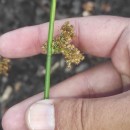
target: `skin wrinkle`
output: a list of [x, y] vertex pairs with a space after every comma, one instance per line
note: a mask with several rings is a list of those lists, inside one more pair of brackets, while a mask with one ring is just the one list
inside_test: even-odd
[[[55, 107], [56, 109], [55, 113], [57, 121], [56, 119], [56, 129], [54, 130], [60, 130], [62, 127], [62, 130], [65, 128], [62, 126], [66, 125], [66, 129], [65, 130], [67, 129], [72, 130], [70, 129], [85, 130], [85, 126], [83, 124], [83, 129], [81, 129], [81, 123], [84, 124], [82, 119], [85, 118], [84, 120], [86, 125], [86, 111], [84, 111], [84, 107], [82, 103], [82, 101], [85, 99], [77, 99], [79, 100], [73, 99], [66, 101], [63, 99], [64, 100], [60, 100], [59, 103], [55, 103]], [[66, 116], [62, 116], [62, 115], [66, 115], [67, 112], [67, 118]], [[63, 117], [62, 119], [58, 117]], [[64, 111], [62, 111], [63, 109], [64, 107]], [[60, 104], [59, 106], [57, 105]], [[72, 121], [73, 119], [73, 123]], [[65, 104], [67, 105], [64, 105]]]
[[122, 130], [123, 130], [124, 122], [126, 122], [125, 119], [125, 115], [127, 115], [127, 110], [123, 112], [125, 113], [122, 114], [122, 121], [121, 126]]
[[92, 98], [93, 96], [93, 98], [96, 97], [96, 91], [95, 93], [94, 89], [91, 84], [90, 80], [87, 80], [88, 85], [87, 86], [88, 94], [88, 98]]
[[74, 109], [72, 117], [72, 120], [73, 118], [75, 123], [75, 127], [73, 127], [73, 130], [76, 126], [77, 129], [78, 130], [82, 130], [81, 121], [81, 107], [82, 109], [81, 105], [82, 107], [81, 100], [82, 99], [78, 99], [75, 103], [74, 105]]
[[[73, 125], [72, 125], [72, 129], [77, 129], [78, 130], [79, 128], [78, 127], [81, 126], [79, 125], [79, 122], [78, 122], [79, 120], [78, 120], [78, 114], [80, 114], [78, 113], [78, 110], [81, 110], [79, 109], [78, 101], [77, 102], [73, 103], [73, 105], [71, 105], [71, 110], [73, 111], [71, 112], [71, 121], [73, 119]], [[70, 126], [71, 126], [71, 123], [70, 123]], [[73, 110], [72, 109], [73, 109]]]
[[[128, 28], [124, 31], [124, 33], [122, 34], [121, 41], [120, 41], [120, 44], [119, 47], [122, 47], [123, 48], [123, 50], [120, 50], [124, 52], [123, 54], [121, 53], [122, 54], [121, 57], [124, 57], [125, 61], [126, 68], [129, 68], [128, 66], [130, 66], [130, 64], [129, 64], [129, 53], [128, 52], [130, 51], [128, 50], [128, 45], [129, 45], [129, 35], [127, 35], [127, 32], [130, 33], [128, 32]], [[119, 70], [122, 75], [125, 75], [129, 77], [130, 76], [129, 74], [130, 73], [129, 71], [124, 70], [124, 66], [123, 69]], [[125, 40], [124, 46], [121, 46], [121, 43], [123, 43], [121, 42], [122, 41], [122, 39], [127, 39]], [[129, 65], [127, 66], [127, 65]], [[129, 69], [128, 70], [129, 70]]]
[[[127, 66], [130, 66], [130, 57], [129, 46], [127, 48], [127, 52], [126, 50], [128, 58], [128, 63], [129, 65]], [[130, 68], [128, 72], [129, 74], [127, 75], [130, 79]]]
[[41, 34], [42, 31], [40, 26], [38, 26], [37, 31], [37, 40], [34, 45], [36, 51], [36, 53], [38, 49], [40, 54], [40, 52], [42, 52], [41, 44], [42, 46], [41, 42], [42, 44], [42, 32]]
[[89, 79], [85, 77], [87, 82], [86, 88], [87, 86], [87, 91], [88, 95], [87, 98], [95, 97], [96, 95], [96, 94], [91, 84]]
[[82, 130], [84, 130], [84, 129], [83, 116], [84, 112], [83, 114], [84, 102], [84, 101], [85, 100], [81, 99], [81, 117], [80, 115], [81, 120], [81, 124]]
[[[119, 43], [119, 42], [123, 35], [126, 31], [128, 29], [128, 25], [125, 26], [125, 27], [121, 32], [117, 40], [115, 45], [113, 47], [110, 52], [112, 58], [114, 56], [114, 52], [116, 48]], [[119, 71], [117, 67], [116, 67], [113, 61], [112, 59], [112, 61], [115, 69], [119, 74], [121, 78], [122, 87], [122, 91], [124, 87], [124, 83], [122, 75], [124, 75], [120, 72]], [[126, 74], [125, 73], [125, 75], [126, 75]]]
[[[78, 107], [80, 111], [80, 109], [78, 105], [78, 100], [77, 103], [73, 104], [71, 109], [73, 109], [72, 113], [70, 114], [72, 114], [71, 118], [73, 119], [73, 128], [71, 129], [81, 130], [77, 127], [81, 125], [78, 124], [79, 119], [78, 121]], [[71, 126], [71, 125], [70, 124], [70, 126]]]
[[74, 22], [75, 29], [76, 33], [76, 37], [75, 46], [78, 46], [76, 47], [81, 48], [80, 35], [79, 36], [80, 32], [80, 28], [79, 19], [75, 19]]
[[[124, 111], [123, 111], [122, 115], [122, 119], [121, 117], [122, 121], [120, 125], [122, 129], [123, 130], [125, 123], [127, 124], [125, 118], [127, 117], [125, 117], [127, 114], [129, 110], [130, 109], [126, 106], [129, 106], [129, 102], [128, 104], [127, 103], [127, 99], [123, 99], [125, 100], [124, 103], [125, 101], [125, 105], [126, 103], [127, 105], [126, 105], [124, 109], [126, 110]], [[120, 110], [121, 112], [121, 109]]]
[[[81, 38], [82, 35], [78, 35], [81, 34], [82, 31], [81, 30], [82, 26], [86, 26], [87, 22], [86, 24], [83, 22], [84, 20], [82, 17], [80, 20], [78, 18], [74, 20], [76, 21], [74, 22], [76, 27], [75, 27], [77, 31], [76, 30], [76, 35], [77, 39], [75, 40], [77, 40], [75, 44], [76, 44], [78, 48], [82, 50], [86, 55], [87, 53], [86, 47], [84, 51], [84, 45], [81, 45], [84, 43], [80, 41], [82, 41]], [[81, 20], [83, 19], [83, 21]], [[89, 17], [89, 16], [88, 15], [88, 17]], [[82, 24], [81, 25], [81, 23], [82, 23]]]
[[123, 87], [124, 89], [123, 84], [123, 80], [121, 75], [114, 65], [113, 66], [115, 70], [118, 74], [120, 78], [120, 82], [122, 87], [121, 90], [121, 92], [119, 93], [123, 92]]
[[[129, 67], [130, 65], [130, 38], [127, 44], [127, 49], [128, 55]], [[130, 25], [128, 26], [129, 32], [130, 35]], [[130, 77], [130, 68], [129, 70], [129, 79]]]
[[[37, 43], [40, 49], [40, 52], [43, 53], [42, 48], [42, 44], [43, 44], [47, 41], [48, 37], [47, 38], [48, 34], [48, 30], [47, 29], [45, 34], [45, 31], [43, 35], [43, 29], [45, 25], [46, 24], [48, 23], [46, 23], [44, 24], [37, 25], [38, 27], [38, 41], [40, 42]], [[45, 38], [43, 42], [43, 39], [45, 36], [46, 37], [46, 41]]]
[[[64, 115], [65, 114], [66, 115], [66, 111], [65, 108], [67, 107], [67, 105], [64, 107], [64, 105], [61, 104], [65, 104], [65, 101], [64, 100], [59, 101], [62, 103], [58, 106], [58, 103], [55, 103], [54, 106], [55, 107], [55, 118], [56, 118], [55, 123], [56, 124], [55, 130], [61, 130], [63, 124], [65, 123], [66, 124], [66, 128], [68, 128], [68, 123], [64, 121], [64, 118], [60, 118], [60, 116], [62, 116], [62, 113]], [[67, 116], [69, 120], [69, 110], [67, 114], [68, 116]], [[64, 108], [64, 111], [61, 111]], [[67, 108], [68, 109], [68, 108]], [[61, 112], [60, 111], [61, 111]], [[59, 112], [60, 112], [60, 113]]]
[[[128, 46], [128, 56], [130, 57], [130, 43]], [[130, 58], [129, 59], [129, 66], [130, 64]]]
[[[130, 53], [129, 50], [130, 52], [129, 48], [130, 42], [130, 38], [128, 38], [127, 46], [126, 51], [128, 59], [128, 66], [130, 66]], [[130, 70], [129, 68], [127, 76], [130, 78]], [[130, 28], [129, 29], [130, 31]], [[129, 31], [129, 33], [130, 33], [130, 32]]]
[[119, 42], [122, 36], [126, 30], [127, 29], [127, 25], [126, 25], [121, 32], [118, 37], [114, 45], [110, 51], [109, 55], [111, 56], [109, 57], [113, 57], [113, 53], [115, 49], [117, 46], [117, 45]]
[[[82, 93], [84, 93], [85, 96], [87, 92], [87, 98], [90, 98], [91, 97], [90, 88], [91, 88], [91, 86], [89, 82], [88, 76], [86, 75], [86, 73], [83, 74], [82, 79], [83, 80], [83, 83], [84, 85], [82, 85], [83, 87], [82, 87]], [[87, 86], [86, 83], [87, 83]], [[88, 90], [86, 91], [86, 90]], [[85, 97], [86, 97], [86, 96]]]
[[95, 87], [91, 85], [91, 79], [89, 79], [89, 76], [88, 78], [87, 73], [85, 77], [84, 75], [84, 81], [85, 83], [84, 84], [88, 83], [86, 84], [88, 85], [84, 85], [84, 89], [88, 91], [84, 91], [85, 95], [87, 92], [88, 96], [87, 94], [86, 98], [95, 98], [99, 96], [101, 94], [98, 95], [94, 89], [93, 87]]
[[82, 110], [81, 114], [82, 118], [81, 116], [82, 120], [81, 119], [82, 123], [83, 130], [92, 130], [91, 127], [92, 129], [92, 124], [94, 123], [91, 123], [95, 120], [91, 119], [94, 117], [92, 117], [93, 115], [92, 111], [93, 112], [92, 108], [93, 110], [92, 106], [93, 104], [92, 99], [87, 99], [87, 102], [85, 99], [81, 99], [82, 101], [81, 100], [82, 104]]
[[[121, 32], [120, 30], [120, 35], [119, 33], [117, 39], [115, 39], [115, 44], [112, 44], [115, 46], [112, 47], [109, 55], [111, 56], [112, 52], [118, 43], [121, 36], [126, 29], [127, 29], [128, 25], [124, 25], [122, 28]], [[109, 21], [110, 21], [110, 20], [109, 19]]]
[[79, 98], [81, 99], [78, 99], [77, 102], [76, 100], [72, 106], [72, 110], [74, 107], [74, 110], [72, 112], [72, 116], [73, 122], [76, 122], [73, 124], [73, 128], [76, 128], [78, 130], [84, 130], [85, 128], [83, 121], [83, 111], [84, 113], [83, 108], [84, 108], [83, 103], [83, 99]]

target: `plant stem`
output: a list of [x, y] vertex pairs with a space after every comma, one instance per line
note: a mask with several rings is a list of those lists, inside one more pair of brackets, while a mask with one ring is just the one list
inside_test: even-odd
[[51, 77], [50, 79], [51, 75], [51, 64], [52, 50], [52, 42], [53, 38], [54, 26], [55, 17], [56, 7], [56, 0], [51, 0], [51, 7], [50, 16], [49, 29], [48, 38], [47, 53], [46, 68], [45, 84], [44, 99], [48, 99], [49, 98], [50, 88], [50, 81]]

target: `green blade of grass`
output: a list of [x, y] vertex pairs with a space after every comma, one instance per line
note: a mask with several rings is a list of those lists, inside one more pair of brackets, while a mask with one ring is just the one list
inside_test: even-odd
[[51, 64], [52, 50], [52, 42], [53, 38], [54, 26], [55, 17], [56, 7], [56, 2], [58, 1], [54, 0], [51, 0], [51, 7], [50, 16], [49, 29], [48, 38], [47, 53], [46, 68], [45, 84], [44, 97], [44, 99], [49, 99], [50, 87], [50, 81], [51, 77], [50, 79], [51, 75]]

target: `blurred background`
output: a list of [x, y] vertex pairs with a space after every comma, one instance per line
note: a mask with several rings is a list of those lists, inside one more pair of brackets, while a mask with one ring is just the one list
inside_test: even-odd
[[[9, 72], [9, 77], [3, 76], [0, 77], [0, 121], [2, 116], [7, 109], [17, 103], [31, 96], [43, 91], [44, 87], [45, 65], [45, 61], [46, 57], [43, 55], [38, 55], [33, 57], [20, 59], [13, 59], [11, 63], [11, 68]], [[21, 27], [34, 25], [44, 23], [49, 21], [49, 14], [50, 0], [0, 0], [0, 35], [1, 35], [7, 32]], [[61, 19], [73, 17], [86, 17], [92, 15], [112, 15], [130, 17], [130, 0], [57, 0], [58, 2], [57, 6], [56, 19]], [[84, 61], [78, 66], [73, 66], [72, 70], [68, 70], [64, 61], [64, 58], [60, 55], [56, 55], [58, 56], [53, 56], [52, 63], [52, 67], [51, 74], [52, 76], [51, 85], [54, 85], [70, 77], [95, 65], [105, 61], [106, 59], [102, 59], [94, 57], [87, 55]], [[2, 128], [0, 124], [0, 130], [2, 130]]]

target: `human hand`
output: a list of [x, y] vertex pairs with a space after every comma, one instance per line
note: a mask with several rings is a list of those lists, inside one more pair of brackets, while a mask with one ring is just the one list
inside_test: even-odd
[[[94, 17], [93, 17], [71, 19], [56, 21], [55, 26], [55, 36], [58, 32], [58, 29], [62, 26], [64, 22], [69, 20], [71, 24], [73, 24], [76, 30], [77, 39], [75, 40], [74, 44], [83, 51], [95, 56], [111, 58], [111, 62], [108, 62], [97, 66], [75, 76], [51, 88], [51, 100], [45, 101], [42, 100], [43, 94], [39, 94], [24, 101], [16, 105], [9, 109], [3, 118], [2, 123], [4, 130], [27, 130], [28, 128], [31, 130], [72, 130], [78, 129], [81, 130], [129, 130], [130, 128], [130, 91], [126, 91], [130, 89], [130, 20], [127, 18], [104, 16], [98, 16]], [[15, 58], [26, 57], [34, 55], [41, 53], [41, 44], [47, 40], [47, 31], [48, 27], [47, 24], [43, 24], [32, 27], [28, 27], [11, 32], [10, 32], [0, 37], [0, 54], [5, 57], [11, 58]]]

